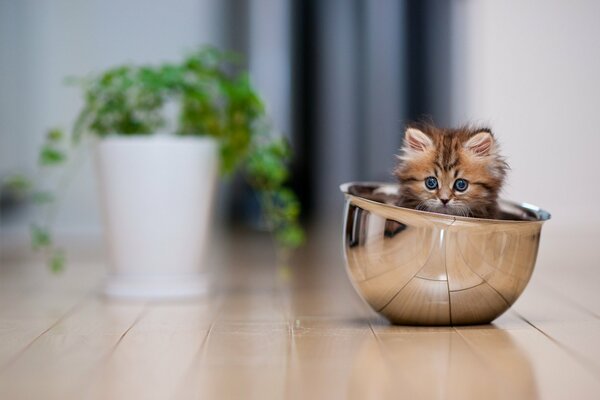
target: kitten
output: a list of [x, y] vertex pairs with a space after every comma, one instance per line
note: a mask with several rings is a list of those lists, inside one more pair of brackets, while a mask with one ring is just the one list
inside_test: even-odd
[[443, 129], [427, 124], [413, 124], [406, 129], [402, 150], [395, 174], [401, 185], [398, 206], [448, 214], [481, 218], [499, 218], [497, 201], [506, 173], [508, 166], [499, 152], [499, 147], [490, 129], [484, 128], [463, 127], [456, 129]]

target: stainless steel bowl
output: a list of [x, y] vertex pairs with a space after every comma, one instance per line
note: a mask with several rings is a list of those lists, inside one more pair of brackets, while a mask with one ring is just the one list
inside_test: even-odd
[[534, 269], [543, 221], [550, 219], [550, 214], [532, 205], [500, 201], [502, 217], [496, 220], [462, 217], [408, 209], [394, 205], [398, 190], [398, 185], [379, 183], [353, 182], [340, 186], [346, 198], [344, 241], [347, 271], [355, 289], [373, 309], [394, 323], [412, 325], [456, 325], [489, 323], [508, 309], [525, 289]]

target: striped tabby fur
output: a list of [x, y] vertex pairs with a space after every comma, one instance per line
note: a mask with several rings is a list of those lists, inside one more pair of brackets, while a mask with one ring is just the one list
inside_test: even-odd
[[[508, 166], [499, 152], [499, 147], [490, 129], [481, 127], [466, 126], [456, 129], [442, 129], [429, 124], [412, 124], [407, 129], [395, 174], [401, 185], [399, 205], [405, 207], [448, 214], [482, 218], [498, 218], [497, 199], [505, 178]], [[460, 193], [454, 185], [457, 179], [465, 179], [468, 183], [467, 189]], [[426, 187], [425, 180], [429, 177], [434, 177], [439, 185], [432, 191]]]

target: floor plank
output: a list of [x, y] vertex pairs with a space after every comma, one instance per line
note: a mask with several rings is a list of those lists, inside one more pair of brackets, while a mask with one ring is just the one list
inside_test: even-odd
[[377, 372], [385, 368], [384, 362], [368, 324], [368, 320], [354, 319], [313, 318], [305, 317], [294, 320], [292, 337], [286, 398], [295, 399], [320, 398], [333, 399], [351, 398], [362, 399], [389, 398], [384, 396], [390, 385], [385, 385], [374, 391], [364, 385], [376, 385], [385, 376], [378, 376]]
[[524, 321], [514, 312], [510, 311], [489, 326], [456, 328], [458, 332], [469, 346], [486, 364], [486, 368], [497, 382], [512, 389], [513, 393], [510, 398], [521, 398], [562, 399], [567, 398], [592, 399], [600, 390], [598, 378], [578, 362], [553, 341]]
[[[390, 325], [366, 306], [352, 288], [346, 276], [336, 237], [321, 231], [287, 266], [279, 265], [269, 237], [233, 238], [222, 244], [213, 272], [215, 290], [206, 298], [184, 302], [116, 302], [106, 300], [96, 293], [104, 275], [102, 263], [78, 264], [62, 277], [49, 276], [45, 270], [10, 263], [0, 266], [0, 366], [0, 398], [89, 399], [192, 399], [203, 398], [236, 399], [324, 398], [331, 399], [481, 399], [559, 399], [563, 398], [592, 399], [600, 392], [600, 302], [598, 258], [592, 252], [595, 235], [580, 235], [568, 242], [568, 235], [552, 231], [547, 244], [543, 237], [539, 260], [530, 285], [512, 309], [489, 326], [428, 328]], [[563, 266], [572, 257], [577, 252], [576, 261], [567, 271]]]
[[181, 390], [179, 398], [259, 399], [282, 398], [284, 392], [289, 338], [289, 326], [285, 319], [275, 292], [271, 287], [264, 289], [249, 289], [234, 293], [228, 291], [219, 308], [219, 311], [207, 334], [200, 352], [196, 356], [186, 380], [187, 386]]
[[[0, 375], [0, 398], [21, 399], [40, 398], [41, 394], [46, 399], [78, 398], [90, 377], [103, 363], [115, 348], [123, 336], [137, 320], [143, 311], [144, 305], [140, 303], [111, 303], [95, 296], [90, 298], [73, 312], [60, 321], [31, 344], [13, 364]], [[35, 385], [29, 384], [35, 381]]]
[[163, 399], [176, 398], [195, 358], [200, 352], [214, 316], [214, 307], [212, 302], [192, 302], [181, 304], [150, 304], [137, 323], [129, 330], [103, 364], [95, 373], [85, 391], [87, 399], [130, 399], [134, 398], [153, 399]]
[[530, 285], [527, 291], [513, 308], [515, 312], [549, 338], [554, 341], [591, 373], [598, 377], [600, 382], [600, 320], [589, 313], [559, 297], [552, 291], [534, 281]]
[[0, 270], [0, 372], [9, 365], [29, 346], [47, 331], [69, 315], [87, 298], [93, 295], [98, 285], [98, 268], [85, 266], [62, 276], [51, 276], [42, 264], [19, 263], [10, 265], [3, 264]]

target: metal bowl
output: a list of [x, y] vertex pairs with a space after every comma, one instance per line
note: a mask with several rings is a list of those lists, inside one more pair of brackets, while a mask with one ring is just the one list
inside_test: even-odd
[[426, 212], [394, 206], [398, 190], [398, 185], [381, 183], [351, 182], [340, 187], [346, 198], [344, 241], [347, 272], [356, 290], [373, 309], [394, 323], [409, 325], [460, 325], [489, 323], [508, 309], [525, 289], [534, 269], [543, 222], [551, 218], [549, 213], [531, 205], [500, 201], [501, 219], [481, 219]]

